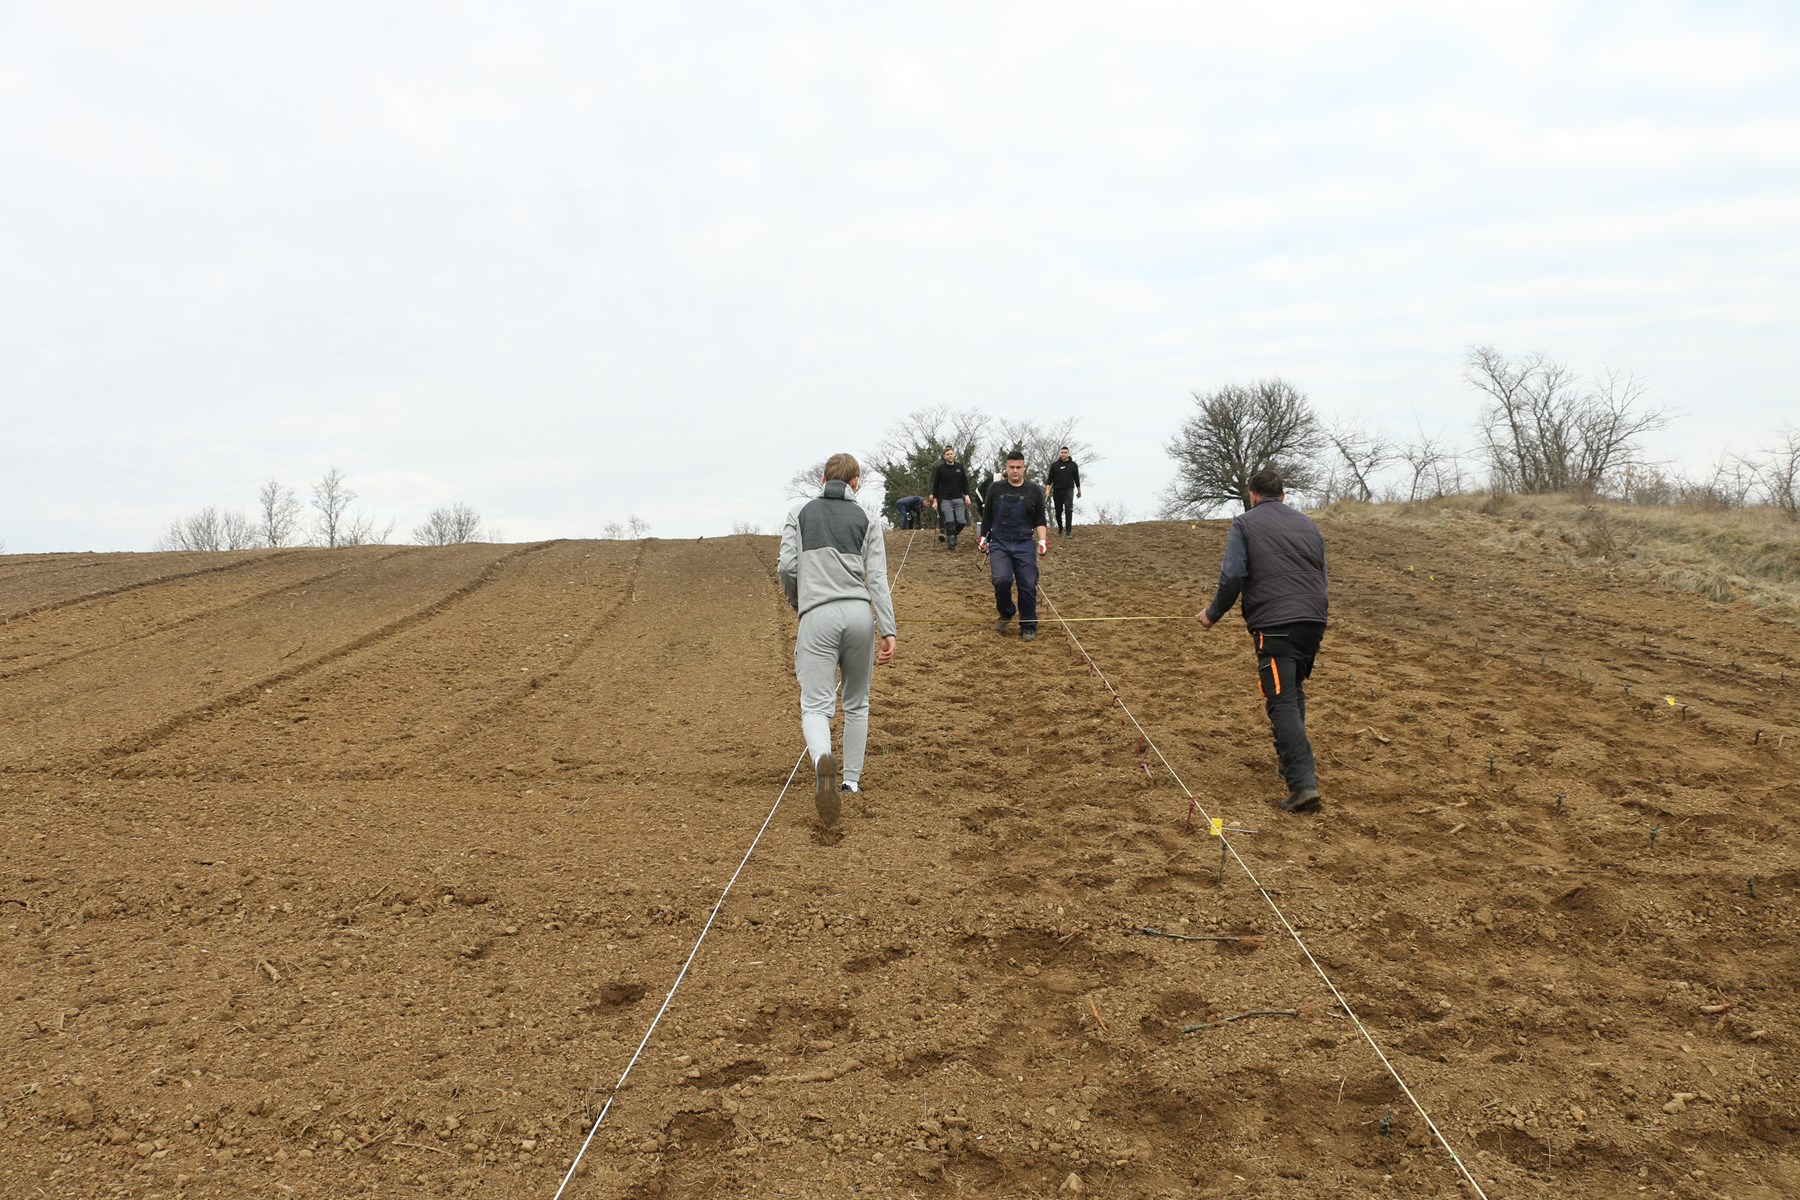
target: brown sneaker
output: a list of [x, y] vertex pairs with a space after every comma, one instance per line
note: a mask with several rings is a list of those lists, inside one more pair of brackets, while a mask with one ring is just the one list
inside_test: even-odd
[[815, 807], [821, 824], [827, 827], [834, 825], [840, 814], [840, 798], [837, 760], [832, 753], [828, 752], [817, 761], [815, 768]]

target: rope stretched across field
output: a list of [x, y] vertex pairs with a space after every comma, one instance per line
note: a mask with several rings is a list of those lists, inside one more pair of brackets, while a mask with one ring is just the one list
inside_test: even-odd
[[[678, 990], [699, 954], [703, 943], [739, 877], [747, 866], [762, 837], [769, 827], [807, 756], [807, 750], [803, 748], [775, 801], [717, 900], [675, 979], [637, 1047], [592, 1123], [587, 1134], [554, 1195], [554, 1200], [560, 1200], [572, 1180], [601, 1125], [672, 1003]], [[895, 571], [891, 584], [896, 586], [917, 530], [904, 548], [900, 566]]]
[[[1309, 965], [1313, 968], [1412, 1105], [1478, 1197], [1486, 1200], [1485, 1194], [1457, 1152], [1449, 1143], [1389, 1058], [1310, 950], [1302, 938], [1221, 827], [1218, 835], [1224, 848], [1237, 863], [1292, 939]], [[1116, 703], [1139, 734], [1145, 746], [1152, 751], [1187, 797], [1189, 815], [1197, 810], [1211, 824], [1213, 819], [1165, 757], [1069, 625], [1078, 618], [1064, 618], [1039, 581], [1038, 594], [1082, 657], [1099, 677]]]

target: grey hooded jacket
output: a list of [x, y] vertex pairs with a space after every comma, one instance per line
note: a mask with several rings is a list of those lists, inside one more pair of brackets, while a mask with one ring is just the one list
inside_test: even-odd
[[881, 529], [852, 497], [846, 484], [834, 481], [826, 484], [822, 495], [791, 510], [783, 526], [777, 570], [789, 604], [802, 616], [818, 605], [841, 600], [863, 600], [873, 603], [877, 631], [883, 636], [896, 636], [896, 624], [886, 570], [885, 545]]

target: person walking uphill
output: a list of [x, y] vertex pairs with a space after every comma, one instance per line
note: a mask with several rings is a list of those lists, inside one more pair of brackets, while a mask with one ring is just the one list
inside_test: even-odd
[[1231, 524], [1215, 598], [1197, 617], [1203, 628], [1211, 629], [1241, 596], [1245, 621], [1255, 646], [1260, 684], [1282, 774], [1289, 792], [1280, 806], [1290, 813], [1317, 807], [1321, 800], [1313, 752], [1306, 732], [1304, 683], [1310, 676], [1326, 628], [1328, 584], [1323, 537], [1313, 520], [1286, 505], [1284, 481], [1278, 471], [1264, 468], [1249, 479], [1250, 507]]
[[958, 532], [968, 525], [969, 482], [966, 469], [956, 461], [956, 453], [953, 447], [946, 446], [942, 453], [942, 460], [934, 468], [931, 487], [932, 495], [931, 503], [938, 511], [947, 551], [954, 552]]
[[[815, 807], [823, 825], [834, 825], [840, 812], [840, 792], [858, 792], [866, 753], [873, 665], [893, 660], [897, 644], [894, 610], [887, 579], [884, 541], [879, 526], [853, 497], [860, 485], [860, 467], [853, 455], [837, 453], [826, 462], [822, 494], [789, 512], [782, 531], [777, 569], [788, 603], [800, 614], [794, 664], [801, 691], [802, 730], [815, 767]], [[838, 758], [832, 753], [831, 720], [840, 689], [844, 715], [840, 786]]]
[[[991, 483], [984, 497], [979, 548], [990, 553], [990, 570], [999, 616], [993, 628], [1004, 635], [1016, 611], [1019, 618], [1021, 639], [1029, 642], [1036, 637], [1037, 613], [1038, 558], [1047, 553], [1043, 488], [1024, 483], [1025, 463], [1022, 451], [1014, 450], [1006, 457], [1004, 477]], [[1012, 597], [1016, 583], [1017, 605]]]
[[1045, 484], [1051, 495], [1056, 525], [1059, 534], [1064, 537], [1072, 537], [1073, 499], [1081, 496], [1081, 483], [1079, 466], [1071, 456], [1070, 448], [1064, 445], [1060, 450], [1058, 459], [1051, 464], [1046, 474]]

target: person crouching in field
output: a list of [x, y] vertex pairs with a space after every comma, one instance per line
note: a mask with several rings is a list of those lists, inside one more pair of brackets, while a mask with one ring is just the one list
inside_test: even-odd
[[1275, 469], [1264, 468], [1248, 480], [1249, 506], [1230, 526], [1215, 598], [1197, 617], [1202, 627], [1210, 630], [1242, 595], [1243, 615], [1254, 643], [1261, 689], [1288, 795], [1279, 804], [1285, 811], [1298, 812], [1317, 807], [1321, 799], [1313, 752], [1306, 732], [1304, 682], [1310, 677], [1326, 626], [1328, 612], [1325, 544], [1316, 523], [1285, 503], [1284, 479]]
[[[794, 663], [801, 692], [802, 730], [815, 767], [815, 807], [823, 825], [835, 824], [840, 811], [840, 792], [858, 792], [867, 744], [873, 664], [893, 661], [897, 637], [881, 530], [853, 496], [860, 486], [860, 464], [850, 453], [833, 454], [825, 465], [823, 494], [790, 511], [783, 526], [777, 569], [788, 603], [800, 614]], [[832, 752], [831, 721], [840, 687], [844, 717], [840, 785], [839, 760]]]

